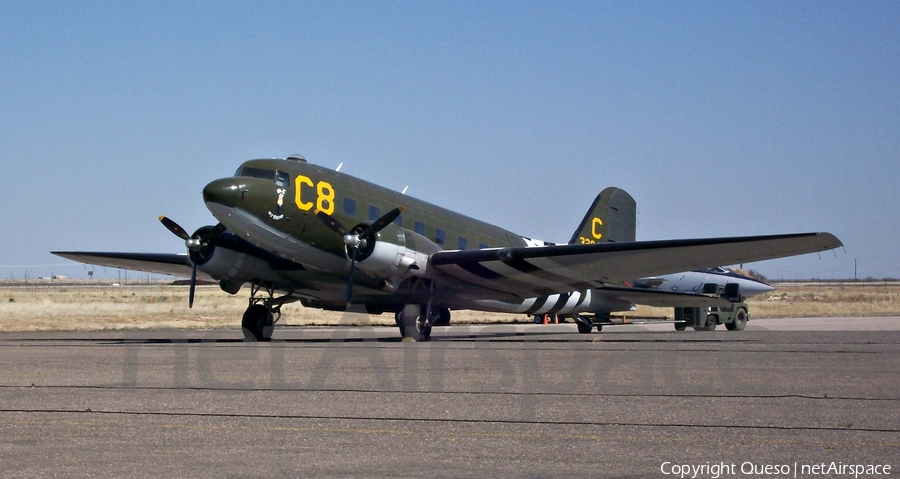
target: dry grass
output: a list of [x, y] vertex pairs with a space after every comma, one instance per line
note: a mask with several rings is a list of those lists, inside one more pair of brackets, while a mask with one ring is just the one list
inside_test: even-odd
[[[0, 286], [0, 331], [106, 330], [168, 328], [198, 328], [202, 329], [239, 326], [241, 317], [248, 304], [249, 287], [233, 296], [221, 291], [218, 286], [197, 286], [193, 308], [188, 310], [188, 287], [163, 284], [118, 286], [79, 283], [67, 284], [58, 282], [53, 285], [35, 285], [23, 287]], [[298, 303], [284, 305], [281, 324], [296, 325], [336, 325], [342, 322], [352, 324], [394, 325], [393, 315], [350, 315], [346, 317], [343, 313], [304, 308]], [[487, 323], [521, 321], [526, 317], [466, 311], [458, 311], [453, 313], [454, 321], [473, 323]]]
[[[247, 287], [236, 296], [227, 295], [216, 286], [198, 286], [194, 308], [187, 308], [188, 287], [163, 284], [115, 287], [94, 283], [62, 283], [17, 287], [0, 284], [0, 331], [101, 330], [165, 328], [213, 328], [238, 326], [249, 296]], [[886, 316], [900, 316], [900, 282], [882, 283], [802, 283], [780, 284], [775, 291], [753, 299], [749, 302], [752, 317]], [[295, 302], [283, 308], [283, 323], [297, 325], [334, 325], [347, 320], [342, 313], [308, 309]], [[526, 316], [463, 311], [454, 311], [454, 323], [530, 322]], [[373, 316], [356, 316], [349, 321], [356, 324], [394, 325], [392, 314]], [[672, 317], [672, 308], [640, 307], [629, 316], [659, 316]]]

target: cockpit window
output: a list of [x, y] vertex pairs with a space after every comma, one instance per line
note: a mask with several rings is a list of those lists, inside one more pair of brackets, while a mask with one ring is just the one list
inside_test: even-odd
[[276, 185], [283, 188], [288, 188], [290, 181], [290, 175], [285, 172], [277, 171], [275, 181]]
[[278, 187], [285, 188], [289, 188], [290, 184], [290, 177], [289, 173], [280, 171], [246, 166], [242, 166], [236, 171], [235, 176], [257, 178], [273, 181]]
[[729, 273], [729, 271], [723, 267], [715, 267], [713, 268], [709, 268], [705, 270], [705, 272], [717, 274], [725, 274]]
[[274, 181], [275, 180], [276, 172], [275, 170], [271, 170], [251, 167], [244, 166], [241, 170], [239, 176], [266, 179]]

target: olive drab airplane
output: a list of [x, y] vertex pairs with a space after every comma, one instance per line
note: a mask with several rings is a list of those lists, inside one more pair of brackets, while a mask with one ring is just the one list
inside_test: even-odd
[[568, 244], [554, 244], [529, 238], [304, 160], [299, 154], [283, 159], [247, 160], [232, 177], [214, 180], [203, 189], [204, 202], [219, 224], [201, 227], [191, 235], [170, 219], [160, 216], [161, 223], [186, 243], [188, 254], [53, 252], [59, 256], [84, 263], [191, 278], [190, 305], [197, 279], [217, 281], [223, 290], [234, 295], [246, 284], [252, 292], [241, 323], [245, 337], [253, 341], [270, 339], [283, 305], [297, 300], [306, 307], [330, 310], [363, 309], [371, 314], [393, 313], [402, 337], [428, 341], [433, 326], [449, 325], [451, 310], [472, 310], [526, 314], [555, 314], [572, 318], [584, 334], [602, 326], [601, 319], [611, 311], [628, 310], [634, 303], [661, 306], [726, 306], [720, 297], [631, 286], [639, 279], [681, 272], [829, 250], [843, 245], [830, 233], [649, 241], [635, 241], [635, 202], [626, 191], [608, 187], [596, 199]]

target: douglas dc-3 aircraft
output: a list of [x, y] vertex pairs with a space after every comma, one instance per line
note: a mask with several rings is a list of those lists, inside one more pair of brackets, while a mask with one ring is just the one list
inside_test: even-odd
[[249, 282], [252, 294], [241, 322], [245, 337], [251, 340], [268, 340], [285, 304], [299, 300], [305, 307], [339, 310], [358, 307], [372, 314], [393, 312], [402, 337], [428, 341], [433, 325], [448, 325], [451, 310], [464, 309], [525, 314], [554, 314], [570, 316], [584, 334], [601, 325], [597, 315], [629, 309], [633, 303], [664, 306], [727, 306], [720, 297], [628, 287], [635, 279], [829, 250], [843, 245], [829, 233], [653, 241], [634, 241], [634, 200], [624, 191], [608, 187], [596, 199], [568, 244], [559, 245], [531, 239], [336, 171], [311, 164], [297, 154], [285, 159], [261, 159], [244, 162], [234, 176], [213, 181], [203, 189], [203, 200], [219, 224], [201, 227], [192, 236], [168, 218], [159, 217], [164, 226], [185, 241], [189, 254], [57, 252], [53, 254], [84, 263], [192, 278], [189, 301], [192, 305], [197, 278], [218, 281], [222, 290], [234, 294]]

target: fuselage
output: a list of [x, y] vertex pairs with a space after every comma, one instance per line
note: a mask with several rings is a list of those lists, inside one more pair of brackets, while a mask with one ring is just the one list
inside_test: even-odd
[[635, 282], [635, 286], [666, 291], [701, 293], [704, 284], [713, 283], [723, 287], [727, 284], [732, 283], [739, 284], [741, 295], [748, 297], [754, 296], [774, 290], [772, 286], [763, 281], [719, 267], [700, 271], [692, 271], [658, 276], [650, 278], [643, 278]]
[[[368, 302], [395, 301], [402, 305], [403, 298], [390, 298], [412, 278], [432, 278], [440, 274], [427, 268], [427, 254], [444, 249], [456, 250], [528, 246], [545, 243], [528, 239], [501, 228], [348, 175], [302, 161], [286, 159], [262, 159], [246, 161], [232, 177], [215, 180], [204, 188], [204, 201], [213, 215], [235, 235], [269, 252], [304, 266], [308, 271], [287, 274], [296, 284], [291, 288], [330, 303], [340, 303], [343, 280], [349, 273], [350, 263], [348, 252], [342, 238], [317, 219], [316, 212], [323, 211], [349, 227], [362, 228], [392, 209], [402, 205], [404, 211], [391, 225], [378, 233], [378, 244], [395, 247], [380, 255], [376, 254], [357, 263], [363, 274], [357, 277], [360, 297]], [[453, 294], [453, 281], [448, 279], [446, 301], [456, 307], [464, 307], [465, 298]], [[398, 270], [411, 265], [416, 269]]]
[[378, 233], [375, 241], [356, 264], [356, 299], [378, 310], [394, 310], [413, 300], [426, 282], [441, 305], [450, 308], [533, 314], [561, 314], [631, 310], [632, 303], [597, 290], [584, 290], [538, 298], [517, 298], [507, 293], [464, 285], [428, 266], [428, 256], [435, 251], [540, 246], [547, 243], [518, 235], [498, 227], [354, 177], [298, 159], [257, 159], [243, 163], [234, 176], [213, 181], [204, 188], [203, 197], [208, 208], [230, 233], [297, 266], [272, 272], [274, 287], [308, 299], [307, 305], [339, 309], [344, 303], [344, 293], [351, 266], [350, 255], [342, 236], [324, 224], [318, 212], [358, 232], [394, 208], [403, 207], [402, 214]]

